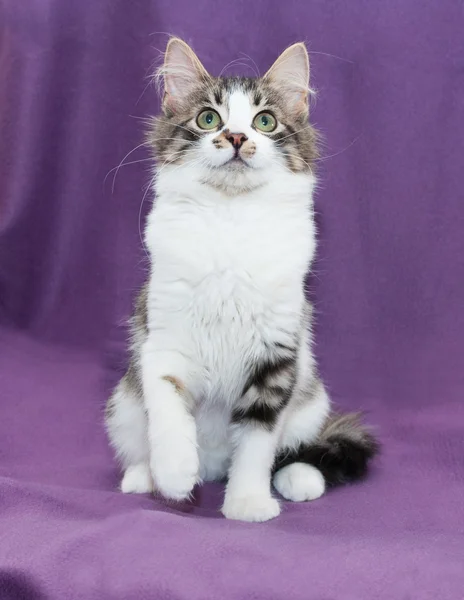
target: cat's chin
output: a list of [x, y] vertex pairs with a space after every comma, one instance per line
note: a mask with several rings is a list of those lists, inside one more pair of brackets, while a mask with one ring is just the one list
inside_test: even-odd
[[255, 169], [248, 165], [242, 160], [230, 161], [219, 167], [208, 169], [201, 178], [202, 183], [209, 185], [218, 189], [230, 196], [237, 195], [252, 191], [260, 187], [269, 180], [264, 169]]
[[245, 161], [245, 160], [240, 157], [234, 157], [228, 161], [223, 165], [219, 168], [224, 168], [230, 170], [235, 170], [233, 171], [249, 169], [251, 168]]
[[245, 159], [239, 156], [234, 156], [230, 158], [219, 164], [214, 164], [210, 166], [216, 173], [221, 171], [227, 173], [234, 172], [234, 173], [247, 171], [251, 171], [253, 168]]

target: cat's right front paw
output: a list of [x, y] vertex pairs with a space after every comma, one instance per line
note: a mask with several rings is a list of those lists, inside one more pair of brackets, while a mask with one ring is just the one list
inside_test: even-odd
[[197, 449], [192, 445], [182, 447], [177, 446], [175, 450], [173, 446], [155, 449], [152, 453], [151, 464], [151, 470], [155, 486], [155, 490], [168, 499], [179, 501], [189, 498], [195, 485], [199, 480], [199, 461]]

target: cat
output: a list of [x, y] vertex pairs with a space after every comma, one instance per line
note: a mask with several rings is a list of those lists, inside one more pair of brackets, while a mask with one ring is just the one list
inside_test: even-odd
[[327, 486], [362, 478], [378, 449], [377, 440], [355, 415], [332, 414], [328, 395], [318, 373], [312, 349], [312, 309], [304, 293], [304, 281], [314, 256], [316, 244], [312, 197], [315, 186], [316, 133], [308, 121], [309, 59], [303, 42], [287, 48], [262, 78], [210, 76], [190, 47], [178, 38], [170, 38], [160, 73], [164, 88], [161, 116], [153, 119], [148, 138], [156, 159], [154, 190], [156, 200], [147, 220], [144, 239], [152, 261], [149, 279], [139, 295], [132, 324], [131, 362], [107, 404], [106, 425], [111, 443], [124, 469], [121, 490], [127, 493], [156, 492], [171, 500], [189, 499], [195, 485], [203, 481], [227, 480], [222, 512], [225, 517], [245, 521], [265, 521], [278, 516], [282, 507], [271, 491], [271, 483], [284, 499], [297, 502], [317, 499]]

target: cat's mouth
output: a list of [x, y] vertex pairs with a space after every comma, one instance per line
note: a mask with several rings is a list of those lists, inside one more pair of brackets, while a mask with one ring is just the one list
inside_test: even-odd
[[240, 155], [238, 151], [236, 151], [233, 157], [228, 160], [228, 161], [223, 165], [234, 169], [241, 168], [249, 168], [249, 166], [243, 157], [241, 156]]

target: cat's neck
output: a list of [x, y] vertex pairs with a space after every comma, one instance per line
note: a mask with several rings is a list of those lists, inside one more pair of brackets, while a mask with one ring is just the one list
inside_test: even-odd
[[[241, 179], [238, 172], [233, 182], [226, 186], [220, 170], [216, 177], [192, 165], [172, 166], [161, 168], [156, 176], [154, 190], [157, 198], [167, 197], [171, 198], [175, 197], [189, 199], [201, 198], [205, 200], [209, 199], [213, 202], [250, 201], [259, 198], [271, 205], [275, 201], [279, 202], [283, 197], [288, 202], [295, 202], [306, 204], [311, 201], [316, 182], [314, 175], [308, 172], [300, 173], [294, 173], [284, 170], [277, 171], [270, 176], [265, 170], [257, 172], [251, 183], [249, 177]], [[229, 174], [227, 180], [232, 180]]]

